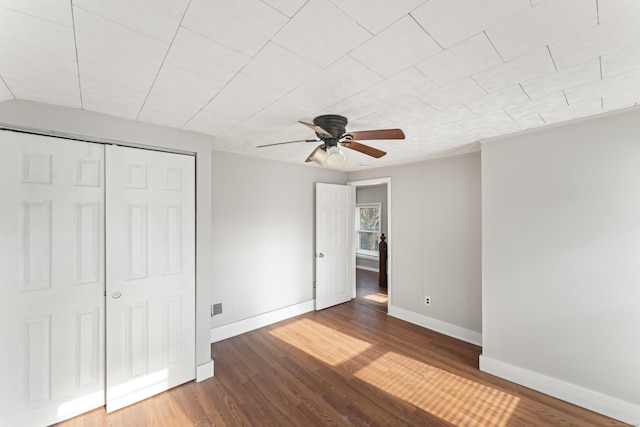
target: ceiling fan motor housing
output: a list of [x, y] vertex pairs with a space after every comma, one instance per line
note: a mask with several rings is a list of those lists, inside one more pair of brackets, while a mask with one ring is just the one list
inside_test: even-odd
[[313, 121], [314, 125], [318, 126], [330, 133], [334, 138], [330, 138], [325, 135], [316, 133], [317, 136], [322, 140], [329, 143], [329, 145], [336, 145], [338, 139], [342, 137], [345, 133], [345, 129], [348, 122], [347, 118], [339, 115], [323, 115], [316, 117]]

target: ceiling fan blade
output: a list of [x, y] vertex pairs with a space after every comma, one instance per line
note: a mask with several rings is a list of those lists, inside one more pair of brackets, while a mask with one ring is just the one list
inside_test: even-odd
[[260, 148], [272, 146], [287, 144], [301, 142], [316, 142], [320, 140], [313, 139], [311, 140], [298, 140], [282, 142], [269, 144], [261, 145], [256, 147], [256, 148]]
[[343, 136], [349, 139], [364, 140], [370, 140], [393, 139], [404, 139], [405, 135], [401, 129], [383, 129], [379, 130], [372, 130], [366, 131], [348, 132]]
[[316, 132], [316, 133], [330, 137], [334, 136], [319, 126], [301, 121], [298, 122], [308, 127]]
[[315, 148], [305, 161], [305, 162], [309, 162], [313, 161], [319, 150], [321, 150], [324, 146], [324, 144], [320, 144]]
[[373, 157], [378, 158], [382, 157], [388, 153], [383, 151], [367, 145], [362, 144], [356, 141], [348, 140], [349, 141], [344, 141], [340, 144], [345, 147], [362, 153]]

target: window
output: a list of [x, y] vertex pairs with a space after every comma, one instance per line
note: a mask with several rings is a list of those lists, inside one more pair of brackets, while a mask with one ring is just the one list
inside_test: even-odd
[[358, 204], [356, 207], [356, 234], [357, 238], [356, 247], [356, 254], [372, 256], [377, 258], [379, 254], [379, 238], [381, 230], [381, 203], [374, 203], [372, 204]]

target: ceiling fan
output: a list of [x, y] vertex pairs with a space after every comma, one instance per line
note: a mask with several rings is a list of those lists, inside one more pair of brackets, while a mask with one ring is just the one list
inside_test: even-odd
[[355, 140], [405, 139], [405, 135], [401, 129], [386, 129], [351, 132], [346, 132], [347, 118], [339, 115], [322, 115], [315, 118], [312, 124], [301, 121], [298, 122], [314, 130], [318, 139], [298, 140], [262, 145], [257, 148], [300, 142], [314, 142], [323, 141], [313, 151], [306, 160], [306, 162], [313, 161], [323, 166], [338, 167], [346, 162], [348, 158], [341, 152], [340, 147], [345, 147], [376, 158], [384, 156], [386, 152], [361, 143]]

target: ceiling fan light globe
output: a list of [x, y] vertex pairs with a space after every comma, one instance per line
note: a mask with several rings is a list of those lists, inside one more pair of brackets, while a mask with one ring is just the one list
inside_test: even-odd
[[319, 146], [314, 150], [308, 158], [307, 161], [312, 161], [320, 165], [320, 166], [324, 166], [325, 164], [325, 159], [327, 158], [327, 154], [325, 150]]
[[327, 150], [326, 157], [324, 160], [324, 165], [335, 168], [339, 167], [343, 165], [347, 162], [347, 158], [337, 146], [332, 146]]

